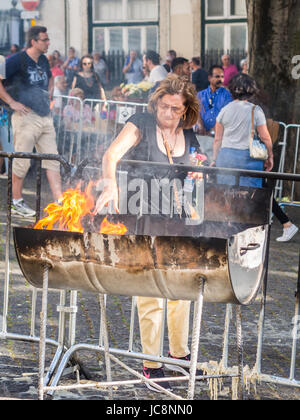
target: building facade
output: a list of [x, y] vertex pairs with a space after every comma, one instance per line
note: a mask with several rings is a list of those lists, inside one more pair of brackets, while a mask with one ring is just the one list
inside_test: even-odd
[[[180, 55], [188, 58], [201, 55], [206, 50], [214, 49], [218, 50], [247, 49], [247, 24], [245, 0], [41, 0], [38, 8], [39, 16], [35, 23], [47, 26], [51, 42], [50, 50], [56, 49], [66, 54], [69, 46], [74, 46], [79, 55], [96, 50], [107, 53], [122, 51], [126, 54], [131, 49], [135, 49], [142, 53], [148, 49], [157, 50], [163, 59], [169, 49], [174, 49]], [[7, 9], [12, 1], [4, 0]], [[16, 8], [21, 8], [19, 2]]]

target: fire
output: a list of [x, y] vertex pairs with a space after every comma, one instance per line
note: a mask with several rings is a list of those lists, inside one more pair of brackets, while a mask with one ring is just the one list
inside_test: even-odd
[[[44, 210], [48, 215], [37, 223], [34, 227], [34, 229], [40, 229], [53, 230], [54, 228], [58, 230], [83, 233], [84, 229], [81, 223], [83, 218], [88, 215], [94, 218], [92, 210], [95, 208], [95, 201], [91, 191], [94, 184], [91, 180], [83, 193], [80, 189], [80, 182], [75, 189], [68, 189], [63, 193], [59, 203], [50, 203]], [[102, 222], [100, 228], [99, 233], [108, 234], [122, 235], [127, 232], [127, 228], [120, 223], [117, 224], [109, 223], [106, 217]]]
[[94, 199], [90, 191], [93, 185], [91, 181], [84, 192], [80, 191], [79, 185], [74, 189], [67, 189], [62, 195], [61, 200], [61, 204], [57, 203], [51, 203], [45, 208], [45, 212], [48, 213], [48, 216], [39, 221], [34, 228], [37, 229], [41, 229], [52, 230], [55, 224], [57, 224], [59, 230], [74, 232], [83, 232], [84, 230], [81, 224], [82, 218], [88, 214], [90, 214], [95, 204]]
[[127, 230], [126, 226], [120, 223], [114, 224], [108, 221], [106, 217], [105, 217], [102, 222], [100, 228], [100, 233], [103, 234], [123, 235], [127, 232]]

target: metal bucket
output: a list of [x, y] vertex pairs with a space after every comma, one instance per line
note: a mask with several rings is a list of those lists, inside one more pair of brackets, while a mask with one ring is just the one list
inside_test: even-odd
[[96, 233], [77, 233], [57, 231], [38, 230], [14, 227], [14, 239], [16, 252], [21, 269], [28, 282], [38, 288], [42, 288], [43, 270], [46, 263], [49, 267], [49, 287], [54, 289], [79, 290], [97, 293], [134, 296], [164, 297], [169, 299], [196, 300], [199, 292], [199, 278], [205, 278], [204, 301], [211, 302], [249, 304], [257, 294], [263, 277], [267, 246], [268, 226], [259, 226], [244, 231], [228, 239], [193, 237], [131, 235], [127, 236], [104, 235]]

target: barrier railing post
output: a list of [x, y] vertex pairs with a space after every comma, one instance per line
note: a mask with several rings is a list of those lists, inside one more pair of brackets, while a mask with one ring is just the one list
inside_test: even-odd
[[188, 387], [188, 391], [187, 398], [191, 400], [194, 399], [195, 387], [196, 374], [198, 357], [199, 346], [201, 326], [202, 319], [203, 305], [203, 298], [204, 292], [205, 280], [202, 276], [199, 280], [199, 293], [197, 301], [195, 301], [194, 315], [193, 326], [192, 341], [191, 350], [190, 373], [190, 377]]
[[[283, 142], [279, 142], [279, 146], [282, 146], [278, 171], [285, 174], [286, 151], [287, 153], [288, 140], [291, 128], [295, 128], [296, 130], [295, 145], [293, 149], [294, 158], [293, 163], [293, 173], [297, 175], [297, 168], [299, 157], [299, 150], [300, 128], [300, 124], [288, 124], [280, 123], [284, 128]], [[284, 180], [278, 179], [276, 183], [274, 196], [280, 203], [283, 197], [283, 192]], [[290, 201], [287, 203], [285, 202], [281, 205], [297, 205], [293, 204], [294, 200], [295, 190], [295, 180], [292, 180], [291, 187]]]
[[46, 264], [44, 267], [43, 278], [42, 304], [42, 306], [40, 317], [40, 330], [39, 363], [39, 379], [38, 384], [39, 382], [38, 390], [39, 400], [43, 400], [44, 396], [44, 377], [45, 367], [46, 345], [46, 340], [47, 318], [48, 291], [48, 274], [49, 268]]
[[226, 308], [225, 319], [224, 332], [223, 345], [223, 349], [221, 363], [222, 366], [225, 370], [228, 366], [228, 352], [229, 338], [230, 322], [232, 315], [232, 305], [227, 303]]
[[298, 333], [299, 335], [300, 313], [300, 251], [299, 253], [298, 275], [297, 284], [297, 288], [295, 293], [296, 299], [295, 310], [295, 314], [293, 320], [293, 329], [292, 336], [293, 338], [292, 349], [291, 357], [290, 372], [289, 378], [292, 382], [295, 378], [295, 374], [297, 349], [297, 342], [299, 338]]
[[[278, 145], [282, 147], [280, 155], [280, 159], [278, 168], [278, 172], [284, 172], [285, 160], [286, 149], [287, 143], [287, 125], [281, 122], [279, 124], [284, 128], [283, 139], [283, 140], [278, 142]], [[283, 181], [281, 180], [277, 180], [275, 185], [274, 192], [274, 198], [281, 200], [282, 198]]]
[[[104, 344], [105, 362], [106, 368], [107, 381], [110, 382], [112, 381], [111, 365], [110, 361], [109, 344], [109, 340], [107, 324], [106, 309], [104, 300], [104, 296], [105, 295], [101, 294], [99, 299], [100, 303], [101, 319], [103, 336]], [[109, 387], [109, 391], [110, 399], [112, 399], [112, 387]]]
[[9, 299], [10, 267], [10, 247], [11, 225], [11, 215], [12, 193], [12, 159], [10, 158], [8, 162], [8, 183], [7, 188], [8, 192], [7, 201], [7, 213], [6, 234], [5, 257], [5, 270], [4, 291], [3, 314], [3, 320], [2, 331], [5, 335], [7, 332], [7, 327], [8, 305]]
[[[299, 143], [300, 129], [300, 125], [298, 125], [297, 128], [296, 141], [294, 153], [294, 159], [293, 172], [296, 173], [297, 173], [298, 156], [299, 148]], [[294, 200], [295, 185], [295, 181], [292, 181], [291, 194], [291, 202], [295, 201]]]
[[130, 325], [129, 338], [129, 342], [128, 349], [130, 352], [133, 351], [134, 330], [135, 324], [136, 303], [136, 296], [132, 297], [131, 310]]

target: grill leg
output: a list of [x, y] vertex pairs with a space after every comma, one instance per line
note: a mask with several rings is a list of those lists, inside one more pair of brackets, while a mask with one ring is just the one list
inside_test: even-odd
[[[111, 366], [110, 356], [109, 349], [109, 342], [107, 325], [106, 308], [105, 309], [104, 295], [100, 293], [99, 302], [100, 300], [101, 320], [101, 324], [102, 328], [101, 328], [103, 335], [104, 346], [105, 360], [106, 367], [107, 381], [110, 382], [112, 381]], [[109, 387], [109, 399], [113, 399], [112, 387]]]
[[199, 293], [197, 301], [195, 301], [195, 307], [193, 323], [192, 343], [191, 350], [190, 376], [188, 387], [188, 392], [187, 397], [190, 401], [194, 398], [195, 388], [195, 380], [197, 365], [199, 345], [201, 325], [203, 308], [204, 279], [202, 277], [199, 282]]
[[43, 274], [43, 280], [42, 303], [42, 308], [40, 316], [40, 332], [39, 355], [39, 367], [38, 390], [38, 396], [39, 400], [44, 400], [44, 379], [45, 365], [46, 343], [46, 338], [47, 316], [48, 292], [48, 272], [49, 268], [45, 264]]
[[240, 305], [236, 305], [236, 329], [237, 341], [238, 363], [238, 373], [239, 377], [238, 394], [238, 399], [243, 401], [244, 397], [244, 387], [243, 366], [243, 347], [242, 330], [241, 311], [241, 307]]

